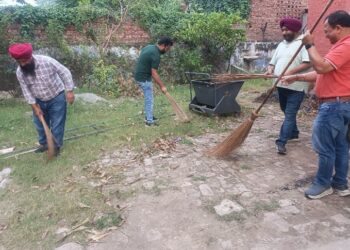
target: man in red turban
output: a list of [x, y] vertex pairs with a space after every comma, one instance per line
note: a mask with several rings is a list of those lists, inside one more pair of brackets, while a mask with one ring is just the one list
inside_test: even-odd
[[43, 116], [46, 122], [50, 127], [55, 140], [55, 154], [58, 155], [63, 144], [64, 130], [66, 118], [66, 108], [67, 102], [71, 104], [74, 102], [74, 95], [73, 91], [74, 85], [71, 73], [67, 68], [51, 57], [40, 55], [33, 55], [33, 49], [31, 43], [18, 43], [10, 46], [8, 50], [10, 56], [16, 60], [19, 66], [16, 71], [16, 75], [21, 87], [25, 100], [31, 105], [33, 112], [33, 121], [37, 130], [40, 147], [35, 152], [43, 152], [47, 150], [47, 143], [44, 129], [39, 117]]
[[31, 59], [33, 49], [31, 44], [29, 43], [23, 43], [21, 44], [14, 44], [9, 47], [9, 53], [14, 59], [19, 60], [26, 60]]
[[[282, 85], [280, 82], [277, 86], [278, 95], [279, 97], [280, 107], [285, 117], [280, 130], [279, 136], [276, 141], [277, 153], [283, 155], [287, 154], [286, 145], [289, 140], [296, 139], [299, 137], [299, 132], [296, 119], [297, 113], [304, 98], [305, 93], [308, 91], [308, 83], [301, 80], [290, 85]], [[301, 45], [301, 38], [298, 37], [302, 24], [298, 19], [292, 18], [285, 18], [280, 21], [280, 27], [284, 40], [278, 45], [270, 62], [266, 74], [271, 74], [280, 75], [288, 64], [294, 54]], [[304, 47], [297, 56], [285, 74], [286, 75], [294, 74], [302, 72], [310, 68], [309, 57], [305, 48]]]

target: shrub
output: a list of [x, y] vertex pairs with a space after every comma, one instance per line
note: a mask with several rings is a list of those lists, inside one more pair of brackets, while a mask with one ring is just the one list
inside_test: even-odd
[[245, 32], [241, 29], [235, 29], [233, 25], [242, 23], [244, 21], [236, 14], [229, 14], [213, 12], [208, 14], [200, 13], [195, 13], [182, 20], [181, 24], [181, 28], [176, 34], [177, 38], [185, 43], [191, 49], [200, 48], [203, 56], [203, 60], [209, 62], [219, 70], [225, 61], [229, 60], [235, 48], [237, 43], [243, 41], [245, 38]]

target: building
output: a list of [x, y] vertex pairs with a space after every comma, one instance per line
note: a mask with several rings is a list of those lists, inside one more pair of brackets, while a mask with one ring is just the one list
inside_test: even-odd
[[[304, 27], [311, 28], [327, 4], [329, 0], [251, 0], [251, 8], [247, 31], [247, 42], [239, 44], [231, 59], [231, 66], [238, 66], [250, 71], [254, 71], [263, 72], [266, 68], [271, 57], [278, 43], [283, 39], [279, 25], [279, 21], [284, 17], [296, 17], [303, 21]], [[318, 25], [314, 33], [316, 46], [321, 55], [325, 55], [331, 46], [329, 40], [325, 38], [323, 30], [323, 19]], [[350, 0], [334, 0], [330, 8], [324, 18], [333, 11], [337, 10], [345, 10], [350, 12]]]
[[271, 42], [281, 41], [281, 33], [279, 25], [280, 20], [285, 17], [295, 17], [301, 19], [306, 23], [306, 19], [308, 4], [308, 0], [251, 0], [251, 8], [250, 15], [248, 23], [247, 36], [247, 41], [267, 42]]
[[251, 72], [263, 72], [265, 71], [277, 45], [283, 39], [279, 23], [282, 18], [287, 17], [293, 17], [301, 19], [306, 26], [307, 18], [307, 0], [251, 0], [250, 15], [248, 22], [246, 35], [247, 37], [247, 41], [238, 45], [234, 54], [232, 55], [230, 64], [232, 69], [243, 68]]
[[[328, 1], [329, 0], [308, 0], [308, 28], [312, 28], [311, 27], [316, 21], [319, 16], [323, 10]], [[315, 43], [316, 47], [321, 54], [321, 55], [325, 55], [329, 49], [330, 49], [331, 45], [328, 39], [326, 39], [323, 31], [323, 19], [317, 27], [314, 33], [315, 39]], [[345, 10], [349, 12], [350, 12], [350, 0], [334, 0], [331, 7], [330, 8], [326, 14], [325, 17], [332, 12], [336, 11], [337, 10]]]

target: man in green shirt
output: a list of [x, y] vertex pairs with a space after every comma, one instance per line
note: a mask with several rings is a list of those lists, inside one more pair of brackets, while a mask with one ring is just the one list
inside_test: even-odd
[[146, 118], [146, 125], [151, 126], [156, 125], [154, 116], [153, 115], [153, 89], [152, 78], [159, 86], [162, 92], [166, 93], [167, 90], [158, 73], [158, 70], [160, 62], [160, 55], [164, 54], [170, 50], [173, 45], [173, 40], [168, 37], [161, 37], [156, 45], [148, 45], [142, 49], [135, 68], [134, 77], [137, 83], [138, 83], [144, 94], [144, 107]]

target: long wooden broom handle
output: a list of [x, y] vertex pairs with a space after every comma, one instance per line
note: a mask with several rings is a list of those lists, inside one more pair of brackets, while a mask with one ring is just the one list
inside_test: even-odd
[[[304, 45], [302, 44], [301, 44], [298, 49], [295, 53], [290, 61], [278, 78], [271, 89], [268, 92], [265, 98], [261, 104], [255, 111], [256, 114], [258, 114], [261, 109], [267, 101], [269, 97], [270, 97], [277, 85], [297, 56], [301, 50]], [[329, 8], [332, 4], [334, 0], [329, 0], [327, 4], [322, 12], [312, 27], [310, 31], [311, 34], [315, 29]]]

